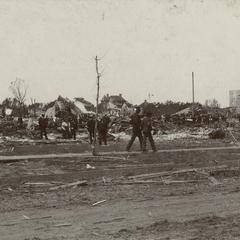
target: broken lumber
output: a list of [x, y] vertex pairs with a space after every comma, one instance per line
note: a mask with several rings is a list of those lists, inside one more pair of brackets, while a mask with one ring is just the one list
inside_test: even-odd
[[219, 182], [215, 177], [211, 176], [210, 175], [209, 173], [204, 171], [205, 170], [196, 170], [196, 172], [205, 176], [206, 178], [207, 176], [207, 179], [214, 185], [216, 185], [223, 184]]
[[223, 184], [219, 182], [215, 177], [211, 176], [209, 176], [208, 179], [213, 185], [218, 185]]
[[35, 217], [31, 218], [25, 215], [23, 215], [24, 219], [27, 220], [34, 220], [47, 219], [52, 218], [52, 216], [47, 216], [39, 217]]
[[162, 184], [164, 182], [160, 181], [146, 180], [135, 180], [131, 181], [126, 181], [120, 182], [122, 181], [117, 182], [113, 182], [118, 184], [121, 185], [125, 185], [140, 184], [154, 184], [154, 183], [158, 184]]
[[18, 224], [17, 222], [14, 222], [12, 223], [0, 224], [0, 226], [12, 226]]
[[79, 181], [71, 183], [58, 186], [52, 187], [49, 189], [51, 190], [64, 189], [65, 188], [77, 186], [82, 186], [87, 185], [87, 181], [85, 180], [81, 181]]
[[93, 204], [92, 205], [92, 206], [96, 206], [107, 201], [108, 200], [102, 200], [97, 202]]
[[72, 226], [72, 224], [68, 223], [64, 223], [62, 224], [58, 224], [52, 226], [54, 227], [65, 227]]
[[52, 183], [42, 182], [28, 182], [24, 183], [24, 185], [33, 186], [48, 186], [52, 185]]
[[159, 177], [167, 176], [176, 174], [192, 172], [197, 172], [202, 170], [206, 170], [211, 171], [216, 169], [220, 169], [227, 168], [227, 165], [223, 165], [219, 166], [211, 168], [208, 167], [204, 168], [197, 168], [185, 169], [174, 171], [168, 172], [170, 171], [151, 173], [143, 174], [132, 176], [127, 177], [130, 179], [137, 179], [137, 178], [141, 179], [145, 179]]
[[163, 180], [163, 183], [167, 185], [172, 184], [179, 184], [188, 183], [192, 183], [201, 182], [201, 180]]
[[125, 219], [125, 217], [118, 217], [120, 218], [116, 218], [108, 220], [102, 221], [94, 222], [94, 224], [98, 224], [107, 223], [117, 222], [121, 221]]
[[111, 156], [103, 155], [99, 154], [101, 155], [91, 156], [87, 156], [84, 158], [100, 158], [101, 161], [101, 159], [105, 159], [120, 160], [126, 160], [129, 158], [127, 157], [121, 156], [117, 157], [119, 156]]
[[182, 170], [170, 172], [161, 172], [153, 173], [143, 174], [132, 176], [127, 177], [130, 179], [132, 179], [141, 178], [141, 179], [143, 178], [144, 179], [158, 177], [168, 176], [169, 175], [176, 174], [180, 173], [193, 172], [196, 170], [194, 169], [185, 169], [187, 170]]
[[238, 141], [234, 136], [232, 132], [228, 127], [227, 130], [230, 134], [230, 135], [235, 143], [239, 145], [239, 142]]

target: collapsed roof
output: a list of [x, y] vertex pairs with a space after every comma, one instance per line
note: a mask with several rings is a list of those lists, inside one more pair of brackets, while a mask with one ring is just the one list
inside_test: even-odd
[[64, 117], [68, 116], [72, 114], [76, 116], [82, 116], [80, 115], [85, 114], [92, 113], [92, 112], [87, 110], [83, 103], [76, 101], [74, 102], [67, 98], [62, 98], [64, 97], [60, 96], [54, 102], [53, 101], [47, 110], [46, 109], [45, 116], [49, 118], [60, 117]]

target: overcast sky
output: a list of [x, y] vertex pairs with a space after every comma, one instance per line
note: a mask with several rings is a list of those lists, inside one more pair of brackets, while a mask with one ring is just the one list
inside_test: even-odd
[[32, 97], [39, 101], [47, 102], [56, 98], [59, 94], [70, 98], [82, 96], [93, 102], [96, 95], [96, 77], [94, 56], [98, 55], [100, 59], [100, 71], [104, 70], [101, 80], [101, 89], [100, 96], [106, 93], [115, 94], [122, 93], [124, 97], [133, 103], [138, 104], [147, 99], [149, 93], [153, 94], [152, 101], [191, 101], [191, 72], [195, 71], [196, 100], [203, 103], [206, 99], [217, 98], [223, 107], [228, 105], [228, 90], [240, 88], [240, 2], [236, 0], [107, 0], [29, 0], [0, 0], [0, 101], [11, 94], [8, 89], [10, 82], [19, 77], [24, 79], [29, 83], [28, 98]]

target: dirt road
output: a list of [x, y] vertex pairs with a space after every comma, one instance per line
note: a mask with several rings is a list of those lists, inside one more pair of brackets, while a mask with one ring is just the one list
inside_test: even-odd
[[[66, 208], [55, 209], [51, 208], [41, 209], [29, 209], [5, 213], [0, 216], [1, 223], [0, 227], [1, 235], [1, 239], [5, 240], [10, 239], [14, 240], [25, 239], [34, 239], [36, 236], [40, 239], [112, 239], [118, 235], [123, 238], [130, 236], [134, 237], [138, 230], [154, 223], [164, 222], [166, 220], [171, 223], [179, 223], [211, 216], [212, 217], [216, 216], [226, 218], [231, 217], [240, 213], [240, 192], [224, 195], [221, 193], [197, 194], [184, 196], [169, 196], [159, 198], [127, 199], [121, 199], [118, 201], [109, 199], [108, 201], [96, 207], [86, 206], [70, 206]], [[173, 227], [160, 233], [157, 239], [163, 239], [171, 234], [171, 239], [194, 239], [195, 232], [187, 231], [183, 229], [176, 231]], [[26, 220], [24, 216], [37, 219], [30, 220]], [[205, 222], [202, 227], [209, 223]], [[48, 216], [52, 218], [43, 218]], [[219, 235], [218, 239], [222, 239]]]
[[[240, 149], [231, 147], [208, 151], [201, 148], [197, 151], [163, 151], [156, 153], [121, 155], [117, 158], [98, 157], [94, 158], [83, 154], [69, 157], [39, 158], [32, 161], [25, 161], [6, 163], [1, 163], [0, 174], [0, 227], [1, 239], [6, 240], [40, 240], [61, 239], [65, 240], [86, 239], [180, 239], [188, 240], [223, 239], [240, 239], [240, 230], [239, 226], [240, 214], [240, 187]], [[75, 182], [81, 180], [86, 180], [89, 185], [62, 188], [51, 190], [51, 188]], [[149, 174], [151, 173], [161, 173], [163, 177], [156, 176], [134, 182], [133, 177], [140, 174]], [[95, 206], [91, 205], [102, 200], [107, 200]], [[196, 171], [186, 171], [190, 169], [196, 169]], [[117, 150], [114, 145], [111, 150]], [[87, 169], [87, 163], [91, 168]]]

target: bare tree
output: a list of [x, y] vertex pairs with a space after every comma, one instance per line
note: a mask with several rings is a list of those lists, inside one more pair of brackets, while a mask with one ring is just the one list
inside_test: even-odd
[[31, 102], [31, 106], [33, 109], [34, 113], [34, 117], [36, 117], [36, 99], [34, 98], [30, 98]]
[[16, 80], [10, 83], [9, 89], [12, 93], [14, 97], [17, 101], [19, 105], [19, 111], [20, 117], [22, 117], [24, 108], [24, 106], [26, 99], [27, 91], [28, 87], [24, 79], [16, 78]]

